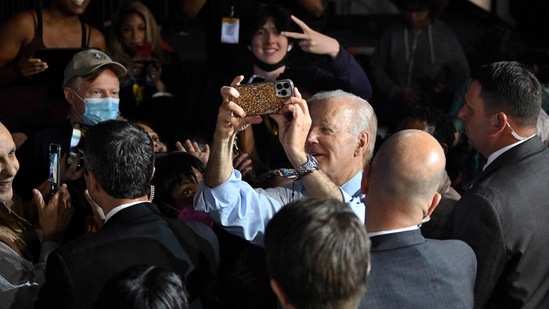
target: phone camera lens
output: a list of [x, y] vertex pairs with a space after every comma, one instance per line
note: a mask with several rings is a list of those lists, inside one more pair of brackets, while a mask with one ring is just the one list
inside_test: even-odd
[[282, 85], [280, 84], [276, 84], [276, 88], [279, 90], [282, 89]]
[[289, 83], [284, 83], [283, 86], [286, 90], [287, 89], [289, 88]]
[[287, 91], [285, 90], [281, 90], [280, 93], [282, 96], [286, 96], [287, 95]]

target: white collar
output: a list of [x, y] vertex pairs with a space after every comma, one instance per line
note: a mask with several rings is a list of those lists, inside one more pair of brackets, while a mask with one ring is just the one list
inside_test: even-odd
[[105, 223], [113, 216], [120, 211], [124, 209], [140, 203], [143, 203], [143, 201], [137, 201], [135, 202], [131, 202], [114, 207], [111, 211], [106, 214], [104, 221]]
[[525, 142], [535, 136], [537, 134], [534, 134], [524, 139], [500, 149], [494, 152], [490, 155], [489, 156], [485, 165], [484, 165], [482, 170], [486, 169], [487, 166], [500, 156], [507, 151], [520, 144]]
[[371, 237], [382, 235], [392, 234], [401, 232], [410, 231], [414, 230], [419, 229], [418, 225], [413, 225], [413, 226], [397, 229], [390, 230], [384, 231], [372, 232], [368, 232], [368, 236]]

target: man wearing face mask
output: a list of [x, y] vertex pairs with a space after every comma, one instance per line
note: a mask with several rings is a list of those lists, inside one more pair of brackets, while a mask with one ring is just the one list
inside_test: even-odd
[[110, 57], [98, 50], [90, 49], [75, 54], [65, 69], [63, 85], [65, 98], [70, 106], [70, 116], [66, 121], [59, 125], [49, 128], [30, 137], [16, 152], [18, 158], [21, 163], [21, 168], [14, 181], [14, 190], [25, 200], [32, 198], [32, 190], [48, 178], [49, 172], [48, 148], [50, 143], [61, 144], [61, 183], [67, 183], [73, 200], [73, 205], [75, 213], [67, 231], [69, 238], [85, 233], [86, 228], [83, 222], [85, 215], [92, 214], [83, 195], [85, 187], [82, 175], [82, 157], [78, 156], [68, 159], [73, 128], [77, 124], [84, 127], [89, 127], [106, 120], [113, 119], [118, 116], [119, 94], [119, 77], [126, 75], [126, 68], [119, 63], [112, 61]]

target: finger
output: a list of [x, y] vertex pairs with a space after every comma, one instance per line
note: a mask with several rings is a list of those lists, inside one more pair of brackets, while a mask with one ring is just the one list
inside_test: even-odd
[[304, 32], [307, 32], [311, 30], [311, 28], [309, 28], [307, 24], [306, 24], [298, 18], [296, 16], [292, 15], [291, 18]]
[[176, 150], [179, 151], [186, 152], [185, 148], [184, 147], [181, 143], [182, 142], [177, 141], [175, 144]]
[[192, 143], [188, 138], [185, 142], [184, 147], [186, 151], [187, 152], [191, 152], [193, 151], [193, 147]]
[[233, 80], [230, 85], [233, 87], [239, 85], [240, 85], [240, 83], [244, 80], [244, 76], [242, 75], [238, 75], [240, 76], [236, 76]]
[[[33, 189], [32, 191], [33, 195], [33, 199], [34, 203], [38, 206], [38, 210], [40, 211], [44, 209], [45, 209], [45, 203], [42, 195], [40, 191], [36, 189]], [[53, 197], [52, 198], [53, 200]]]
[[209, 155], [210, 149], [210, 148], [208, 144], [205, 144], [204, 149], [204, 153], [208, 153]]
[[284, 37], [291, 38], [301, 40], [305, 40], [309, 38], [309, 35], [302, 33], [294, 32], [285, 31], [281, 32], [281, 35], [286, 36]]

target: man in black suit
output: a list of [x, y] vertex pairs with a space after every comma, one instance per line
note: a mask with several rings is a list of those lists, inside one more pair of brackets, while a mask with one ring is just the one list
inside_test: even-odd
[[154, 152], [151, 138], [139, 126], [120, 120], [109, 120], [96, 125], [91, 128], [87, 137], [84, 164], [84, 175], [88, 190], [87, 199], [95, 208], [96, 219], [101, 226], [103, 221], [100, 215], [104, 213], [104, 223], [99, 231], [76, 239], [50, 254], [46, 267], [46, 281], [35, 304], [35, 308], [90, 308], [102, 287], [111, 277], [132, 265], [145, 264], [161, 266], [174, 271], [185, 279], [189, 302], [193, 306], [210, 308], [215, 306], [213, 293], [214, 281], [218, 260], [218, 245], [214, 233], [202, 223], [175, 221], [162, 217], [156, 206], [149, 202], [150, 182], [154, 169]]
[[536, 135], [536, 122], [541, 106], [541, 86], [535, 76], [522, 65], [516, 62], [496, 62], [479, 68], [472, 77], [472, 82], [465, 96], [465, 103], [458, 115], [463, 120], [469, 143], [488, 160], [484, 168], [476, 178], [473, 185], [462, 197], [454, 207], [453, 218], [448, 219], [445, 236], [465, 241], [474, 249], [478, 262], [478, 268], [475, 287], [475, 308], [549, 308], [549, 224], [549, 151]]
[[425, 239], [418, 228], [431, 214], [441, 199], [441, 194], [437, 192], [440, 184], [446, 177], [444, 152], [439, 142], [428, 133], [420, 130], [404, 130], [391, 135], [382, 145], [375, 156], [371, 167], [365, 168], [362, 180], [362, 189], [366, 196], [366, 227], [372, 243], [371, 252], [371, 269], [366, 292], [360, 304], [360, 308], [447, 308], [464, 309], [473, 307], [473, 294], [476, 265], [474, 252], [466, 243], [456, 240], [443, 240]]

